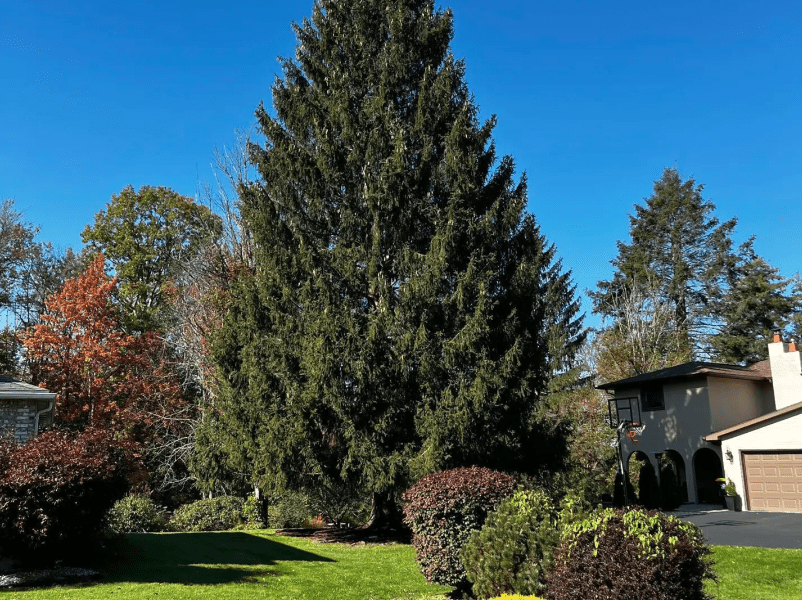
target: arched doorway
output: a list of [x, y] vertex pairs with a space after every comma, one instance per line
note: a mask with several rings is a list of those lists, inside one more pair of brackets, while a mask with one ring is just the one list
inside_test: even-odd
[[660, 487], [662, 494], [662, 506], [664, 509], [671, 510], [688, 501], [686, 468], [682, 457], [676, 450], [666, 450], [662, 455], [660, 459]]
[[647, 455], [641, 451], [636, 451], [630, 454], [628, 462], [628, 471], [629, 477], [634, 493], [635, 498], [633, 502], [648, 509], [657, 508], [659, 504], [660, 492], [656, 477], [655, 471]]
[[693, 462], [698, 502], [701, 503], [718, 504], [722, 504], [721, 489], [720, 483], [715, 480], [723, 477], [723, 470], [721, 461], [718, 455], [714, 450], [707, 448], [701, 448], [694, 455]]

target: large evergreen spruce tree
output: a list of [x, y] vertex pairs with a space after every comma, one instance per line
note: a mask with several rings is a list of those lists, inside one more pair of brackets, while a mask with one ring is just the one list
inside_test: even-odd
[[464, 80], [464, 64], [451, 55], [452, 13], [435, 9], [431, 0], [318, 0], [311, 19], [294, 26], [298, 41], [295, 59], [283, 60], [283, 75], [273, 84], [273, 112], [260, 106], [256, 115], [266, 143], [250, 148], [261, 179], [241, 192], [241, 210], [257, 246], [257, 271], [242, 278], [230, 300], [228, 314], [213, 349], [221, 380], [214, 409], [199, 435], [198, 469], [212, 474], [224, 460], [228, 469], [247, 473], [266, 490], [337, 483], [384, 498], [411, 479], [431, 471], [467, 464], [534, 472], [561, 458], [561, 432], [537, 416], [551, 374], [568, 366], [583, 335], [573, 284], [526, 207], [526, 179], [515, 182], [512, 158], [497, 159], [491, 137], [495, 119], [482, 123]]
[[635, 214], [630, 216], [631, 244], [618, 241], [618, 256], [611, 263], [617, 268], [611, 281], [599, 281], [597, 291], [591, 293], [595, 312], [612, 321], [611, 327], [602, 332], [603, 362], [629, 363], [629, 372], [616, 368], [602, 375], [608, 379], [623, 378], [691, 359], [710, 359], [727, 362], [749, 363], [768, 358], [767, 343], [774, 328], [785, 328], [802, 310], [802, 294], [792, 289], [794, 280], [786, 278], [755, 253], [751, 237], [737, 252], [732, 250], [732, 234], [736, 224], [735, 218], [722, 223], [713, 215], [716, 207], [702, 196], [703, 187], [690, 178], [684, 181], [676, 169], [666, 168], [643, 206], [635, 204]]
[[612, 280], [598, 282], [598, 291], [591, 294], [595, 312], [615, 320], [622, 316], [618, 311], [622, 298], [635, 292], [653, 296], [655, 301], [669, 305], [674, 314], [673, 325], [678, 340], [696, 359], [710, 355], [708, 339], [715, 321], [713, 305], [722, 288], [724, 274], [734, 261], [731, 236], [736, 223], [734, 218], [722, 223], [713, 215], [715, 205], [702, 197], [703, 187], [690, 178], [684, 181], [676, 169], [665, 168], [661, 178], [654, 182], [654, 193], [645, 200], [645, 206], [635, 205], [635, 214], [630, 216], [631, 244], [618, 241], [618, 257], [611, 262], [617, 269]]

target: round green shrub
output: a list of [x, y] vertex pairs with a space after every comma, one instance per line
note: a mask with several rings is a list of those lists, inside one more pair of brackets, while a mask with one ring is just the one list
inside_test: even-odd
[[307, 495], [301, 492], [288, 491], [279, 496], [272, 498], [268, 508], [268, 523], [269, 527], [276, 529], [304, 527], [313, 512]]
[[219, 531], [232, 529], [246, 523], [243, 514], [244, 503], [241, 498], [227, 496], [215, 498], [199, 500], [183, 506], [176, 510], [170, 521], [170, 528], [177, 531]]
[[242, 512], [242, 516], [246, 526], [252, 529], [260, 529], [266, 527], [262, 515], [260, 501], [256, 496], [250, 495], [243, 504]]
[[485, 468], [472, 467], [456, 469], [428, 475], [403, 494], [404, 510], [404, 521], [413, 532], [413, 543], [420, 569], [428, 581], [457, 588], [467, 588], [469, 584], [460, 557], [460, 552], [472, 532], [481, 528], [490, 512], [496, 508], [504, 498], [513, 494], [517, 481], [511, 476]]
[[494, 512], [490, 513], [482, 529], [472, 533], [461, 554], [468, 580], [473, 584], [473, 594], [479, 598], [488, 598], [504, 593], [533, 594], [545, 589], [545, 573], [551, 562], [554, 548], [559, 539], [555, 507], [548, 495], [542, 491], [522, 490], [505, 499]]
[[105, 519], [107, 532], [118, 534], [127, 533], [140, 533], [166, 530], [167, 520], [153, 501], [145, 495], [131, 495], [118, 500], [107, 513]]
[[588, 600], [594, 598], [625, 598], [629, 600], [707, 600], [711, 597], [704, 592], [705, 579], [715, 580], [709, 548], [705, 544], [700, 530], [694, 525], [655, 511], [598, 509], [587, 518], [563, 528], [560, 543], [555, 552], [553, 568], [547, 578], [547, 596], [561, 600]]

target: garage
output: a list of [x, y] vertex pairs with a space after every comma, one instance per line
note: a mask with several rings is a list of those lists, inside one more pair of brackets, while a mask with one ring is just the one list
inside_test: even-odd
[[725, 479], [733, 483], [743, 509], [753, 511], [802, 513], [802, 401], [753, 419], [746, 421], [704, 437], [707, 442], [721, 445]]
[[802, 450], [795, 452], [744, 452], [742, 457], [748, 509], [758, 511], [802, 512]]

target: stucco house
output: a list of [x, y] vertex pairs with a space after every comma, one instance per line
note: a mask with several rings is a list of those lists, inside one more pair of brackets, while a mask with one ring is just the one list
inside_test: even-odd
[[24, 443], [37, 436], [40, 428], [52, 423], [53, 411], [56, 395], [44, 389], [4, 376], [0, 376], [0, 435], [11, 435], [20, 444]]
[[658, 473], [660, 459], [673, 461], [681, 487], [682, 501], [720, 503], [718, 478], [725, 477], [733, 481], [744, 510], [802, 512], [802, 360], [799, 349], [794, 342], [784, 342], [776, 333], [773, 342], [769, 344], [769, 360], [747, 366], [692, 362], [599, 386], [613, 397], [618, 420], [640, 420], [646, 426], [642, 434], [634, 439], [624, 438], [622, 448], [627, 461], [634, 457], [649, 461]]

